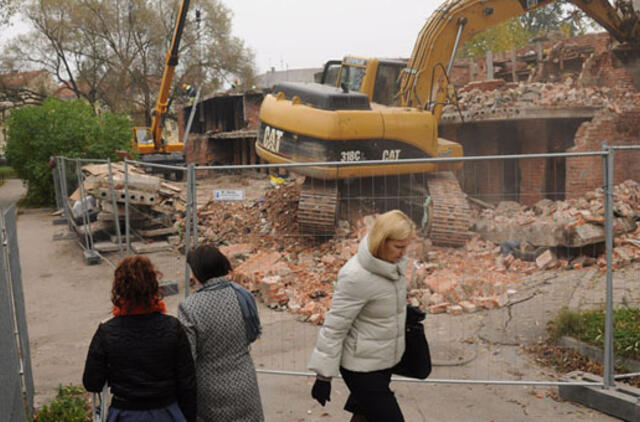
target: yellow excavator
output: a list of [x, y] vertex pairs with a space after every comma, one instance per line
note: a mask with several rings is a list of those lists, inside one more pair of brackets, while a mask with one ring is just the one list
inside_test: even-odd
[[[473, 35], [504, 21], [555, 1], [551, 0], [449, 0], [442, 4], [430, 17], [420, 31], [409, 61], [345, 57], [339, 65], [335, 86], [319, 83], [281, 83], [274, 86], [273, 93], [265, 96], [259, 114], [261, 123], [256, 143], [257, 154], [267, 162], [279, 164], [307, 162], [354, 162], [368, 160], [396, 160], [433, 157], [460, 157], [464, 154], [461, 145], [438, 137], [438, 124], [444, 105], [455, 96], [448, 79], [459, 47]], [[345, 196], [365, 197], [368, 191], [382, 197], [407, 198], [415, 202], [420, 217], [423, 203], [427, 211], [429, 236], [436, 245], [462, 246], [469, 237], [470, 213], [469, 206], [453, 172], [461, 168], [461, 163], [399, 163], [388, 165], [353, 165], [339, 166], [321, 165], [295, 168], [296, 172], [306, 176], [299, 201], [298, 222], [303, 234], [330, 235], [334, 233], [341, 200]], [[569, 0], [612, 34], [623, 45], [637, 48], [640, 32], [639, 16], [628, 3], [617, 1], [615, 8], [606, 0]], [[322, 78], [335, 73], [336, 62], [329, 62]]]
[[[184, 146], [182, 142], [167, 142], [162, 134], [163, 122], [167, 112], [169, 94], [178, 60], [179, 47], [189, 7], [190, 0], [182, 0], [178, 14], [170, 46], [165, 58], [165, 63], [159, 92], [155, 107], [152, 113], [152, 122], [150, 127], [133, 127], [132, 148], [139, 154], [142, 161], [159, 164], [178, 165], [184, 164]], [[178, 180], [184, 172], [178, 171], [173, 173]]]

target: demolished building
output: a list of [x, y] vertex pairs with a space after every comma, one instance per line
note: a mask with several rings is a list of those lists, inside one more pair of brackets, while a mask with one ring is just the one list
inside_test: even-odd
[[[475, 77], [493, 73], [482, 60], [457, 63], [453, 76], [459, 95], [458, 106], [447, 106], [440, 122], [440, 136], [462, 143], [466, 155], [497, 155], [597, 151], [603, 143], [610, 145], [640, 144], [640, 61], [614, 49], [612, 39], [606, 32], [525, 47], [506, 60], [506, 55], [493, 57], [495, 79], [474, 81]], [[466, 194], [482, 196], [487, 201], [514, 200], [531, 205], [542, 199], [561, 199], [576, 197], [603, 182], [599, 156], [540, 160], [515, 160], [496, 162], [466, 163], [459, 177]], [[640, 179], [640, 156], [632, 153], [619, 158], [622, 162], [615, 174], [616, 184], [628, 179]], [[532, 51], [535, 63], [530, 62]]]

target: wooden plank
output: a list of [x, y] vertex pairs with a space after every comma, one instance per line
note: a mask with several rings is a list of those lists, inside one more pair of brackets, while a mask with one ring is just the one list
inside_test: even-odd
[[162, 227], [162, 228], [142, 230], [142, 229], [137, 230], [137, 232], [141, 235], [145, 237], [149, 237], [162, 236], [176, 233], [177, 231], [176, 227], [172, 226], [170, 227]]
[[161, 185], [162, 188], [165, 188], [179, 193], [183, 191], [182, 187], [166, 182], [162, 182]]
[[[82, 170], [94, 176], [108, 176], [108, 164], [90, 164], [82, 167]], [[113, 171], [113, 167], [112, 165], [112, 169]]]
[[256, 164], [257, 158], [257, 156], [255, 148], [255, 139], [249, 139], [249, 150], [250, 160], [250, 164]]
[[248, 156], [247, 151], [248, 153], [248, 147], [247, 143], [245, 139], [243, 139], [240, 144], [241, 154], [241, 164], [243, 165], [248, 164]]

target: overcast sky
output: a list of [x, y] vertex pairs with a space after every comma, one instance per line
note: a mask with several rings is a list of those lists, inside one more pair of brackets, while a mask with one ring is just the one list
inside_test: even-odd
[[245, 42], [255, 53], [258, 73], [262, 73], [274, 67], [278, 70], [313, 67], [321, 67], [328, 59], [339, 59], [348, 53], [368, 57], [408, 57], [420, 29], [431, 13], [443, 1], [439, 0], [323, 0], [319, 1], [299, 0], [221, 0], [233, 13], [233, 32]]
[[[263, 73], [274, 67], [278, 70], [315, 67], [321, 67], [328, 59], [339, 59], [348, 53], [368, 57], [408, 57], [421, 27], [441, 0], [323, 0], [319, 1], [299, 0], [221, 0], [233, 13], [233, 33], [244, 40], [246, 45], [254, 51], [258, 73]], [[0, 35], [0, 43], [27, 29], [25, 25], [18, 22]]]

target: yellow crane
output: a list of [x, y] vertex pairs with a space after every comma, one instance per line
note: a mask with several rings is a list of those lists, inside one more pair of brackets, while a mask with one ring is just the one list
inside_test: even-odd
[[[174, 76], [174, 72], [179, 60], [179, 47], [189, 7], [190, 0], [182, 0], [180, 6], [169, 49], [165, 57], [165, 63], [160, 88], [154, 109], [152, 113], [151, 127], [133, 127], [132, 145], [134, 150], [140, 154], [142, 161], [161, 164], [184, 164], [184, 144], [180, 141], [171, 143], [166, 141], [162, 136], [163, 122], [167, 112], [169, 93]], [[176, 172], [176, 177], [180, 177], [183, 172]]]
[[[435, 157], [462, 157], [462, 145], [438, 137], [438, 123], [445, 103], [453, 93], [448, 79], [458, 49], [466, 39], [505, 20], [551, 3], [556, 0], [447, 0], [433, 13], [420, 31], [409, 61], [345, 57], [340, 64], [335, 87], [322, 84], [282, 83], [275, 86], [272, 94], [266, 96], [260, 108], [261, 123], [256, 144], [257, 155], [268, 162], [280, 164], [306, 162], [355, 162], [367, 160], [392, 160]], [[422, 204], [428, 208], [430, 236], [436, 244], [461, 246], [468, 237], [470, 214], [468, 204], [452, 171], [461, 169], [462, 163], [400, 163], [392, 165], [359, 165], [298, 167], [295, 171], [306, 176], [299, 202], [298, 221], [303, 232], [316, 235], [329, 235], [333, 233], [341, 199], [348, 191], [364, 197], [361, 186], [368, 184], [366, 192], [374, 192], [392, 176], [395, 186], [391, 187], [394, 197], [427, 198], [416, 201], [418, 214], [422, 212]], [[616, 9], [606, 0], [570, 0], [606, 29], [620, 42], [637, 46], [640, 39], [640, 26], [637, 13], [619, 1]], [[332, 71], [335, 75], [335, 61], [325, 68], [325, 76]]]

